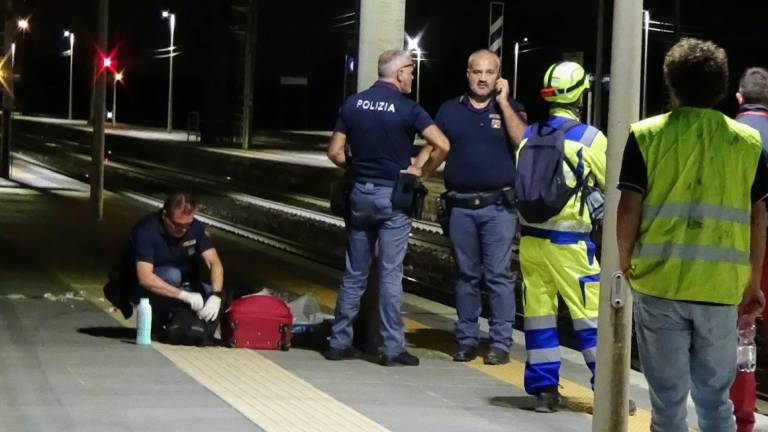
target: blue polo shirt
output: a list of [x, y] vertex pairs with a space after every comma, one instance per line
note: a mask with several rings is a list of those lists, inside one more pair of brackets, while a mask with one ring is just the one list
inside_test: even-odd
[[[475, 192], [496, 190], [514, 186], [516, 169], [515, 156], [512, 145], [503, 122], [503, 115], [495, 100], [482, 109], [474, 108], [467, 95], [447, 100], [440, 108], [436, 117], [436, 124], [448, 137], [451, 147], [444, 170], [444, 178], [446, 189], [461, 192]], [[522, 105], [516, 101], [510, 100], [513, 109], [525, 120], [526, 116]]]
[[401, 93], [395, 85], [378, 80], [372, 87], [348, 98], [341, 108], [335, 131], [346, 134], [351, 153], [348, 168], [353, 178], [374, 182], [383, 180], [385, 184], [396, 180], [400, 171], [405, 169], [411, 164], [411, 152], [415, 134], [422, 131], [434, 123], [431, 118], [422, 107]]
[[195, 219], [183, 237], [179, 239], [173, 237], [166, 233], [161, 220], [161, 212], [153, 212], [140, 220], [133, 228], [130, 236], [134, 262], [139, 261], [151, 263], [156, 267], [171, 266], [179, 269], [186, 277], [194, 266], [195, 255], [200, 254], [214, 247], [211, 239], [206, 232], [207, 224]]
[[760, 104], [745, 104], [740, 107], [736, 120], [749, 126], [755, 129], [759, 132], [764, 150], [768, 152], [768, 107]]

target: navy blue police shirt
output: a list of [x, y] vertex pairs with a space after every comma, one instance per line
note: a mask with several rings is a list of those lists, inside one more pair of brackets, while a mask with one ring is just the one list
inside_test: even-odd
[[736, 120], [749, 126], [755, 129], [759, 132], [764, 150], [768, 152], [768, 107], [761, 104], [743, 104], [739, 109], [739, 110]]
[[179, 269], [186, 280], [194, 266], [194, 257], [214, 247], [212, 241], [206, 232], [207, 224], [195, 219], [185, 234], [179, 239], [168, 234], [165, 230], [162, 223], [162, 211], [151, 213], [140, 220], [133, 228], [130, 236], [134, 261], [150, 262], [154, 267], [171, 266]]
[[410, 167], [413, 141], [417, 132], [422, 132], [434, 122], [422, 107], [401, 93], [395, 85], [378, 80], [372, 87], [348, 98], [341, 108], [335, 131], [346, 134], [351, 153], [347, 166], [353, 178], [360, 180], [371, 181], [383, 180], [387, 182], [396, 180], [400, 171]]
[[[436, 117], [436, 124], [448, 138], [451, 146], [444, 170], [444, 178], [446, 189], [461, 192], [476, 192], [496, 190], [514, 186], [516, 169], [515, 154], [504, 124], [502, 111], [494, 100], [482, 109], [475, 108], [471, 103], [468, 95], [447, 100], [440, 108]], [[525, 110], [522, 104], [510, 98], [510, 104], [522, 119], [526, 120]]]

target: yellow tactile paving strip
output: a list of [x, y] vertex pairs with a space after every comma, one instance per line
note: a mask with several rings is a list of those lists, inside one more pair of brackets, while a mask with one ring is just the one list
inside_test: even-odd
[[185, 372], [216, 394], [260, 427], [267, 431], [342, 431], [388, 431], [383, 427], [299, 378], [253, 350], [242, 349], [181, 347], [155, 343], [155, 348]]
[[[490, 366], [483, 364], [481, 357], [465, 365], [521, 389], [524, 388], [524, 363], [513, 358], [508, 365], [498, 366]], [[571, 411], [584, 413], [586, 415], [591, 415], [593, 403], [593, 393], [591, 389], [571, 381], [560, 378], [560, 391], [566, 400], [566, 408]], [[335, 307], [336, 292], [322, 285], [293, 280], [287, 282], [285, 286], [275, 287], [281, 290], [296, 291], [297, 294], [311, 293], [321, 305], [331, 310]], [[650, 428], [651, 415], [649, 411], [638, 408], [636, 414], [628, 418], [628, 432], [647, 432]], [[430, 328], [418, 321], [404, 317], [404, 324], [408, 333]], [[279, 274], [274, 274], [275, 278], [279, 280]], [[448, 354], [444, 354], [446, 358], [450, 358]], [[284, 281], [287, 275], [282, 275]]]

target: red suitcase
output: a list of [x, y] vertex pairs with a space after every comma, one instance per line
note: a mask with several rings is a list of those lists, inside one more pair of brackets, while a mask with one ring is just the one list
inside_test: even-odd
[[285, 302], [276, 297], [255, 294], [242, 297], [234, 301], [226, 312], [226, 318], [222, 324], [222, 337], [231, 347], [258, 349], [277, 350], [289, 350], [291, 342], [292, 313]]

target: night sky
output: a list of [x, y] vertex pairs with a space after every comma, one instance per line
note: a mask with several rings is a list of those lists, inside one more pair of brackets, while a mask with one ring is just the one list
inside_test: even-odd
[[[112, 0], [110, 14], [110, 47], [117, 47], [118, 69], [125, 69], [125, 86], [118, 89], [119, 121], [159, 127], [164, 125], [168, 69], [168, 59], [155, 59], [153, 50], [169, 46], [168, 22], [161, 19], [161, 11], [168, 8], [177, 14], [176, 44], [183, 53], [175, 59], [175, 126], [183, 129], [189, 111], [199, 112], [206, 126], [235, 131], [240, 104], [242, 71], [242, 49], [237, 36], [230, 31], [241, 20], [229, 5], [235, 1], [213, 0]], [[338, 16], [354, 11], [355, 0], [326, 0], [264, 1], [260, 2], [255, 67], [256, 86], [254, 124], [258, 129], [330, 129], [344, 94], [343, 82], [345, 54], [354, 55], [354, 25], [336, 26], [349, 20]], [[22, 15], [30, 15], [31, 31], [18, 40], [16, 73], [22, 75], [17, 87], [18, 107], [21, 112], [65, 116], [67, 107], [68, 59], [60, 54], [69, 46], [62, 33], [67, 27], [77, 34], [75, 53], [75, 117], [87, 117], [93, 77], [93, 53], [97, 0], [28, 0], [19, 2]], [[587, 71], [594, 73], [597, 0], [524, 2], [508, 0], [506, 9], [503, 74], [511, 78], [513, 42], [528, 38], [530, 50], [520, 56], [519, 97], [534, 118], [544, 113], [544, 106], [538, 95], [541, 76], [548, 65], [561, 59], [565, 52], [582, 52]], [[473, 50], [487, 46], [488, 0], [408, 0], [406, 16], [406, 32], [411, 35], [422, 34], [421, 45], [428, 60], [422, 63], [421, 102], [432, 115], [444, 100], [464, 92], [466, 57]], [[765, 1], [729, 2], [739, 8], [724, 9], [721, 2], [700, 0], [680, 0], [681, 33], [713, 39], [729, 52], [733, 89], [744, 67], [768, 64], [768, 8], [757, 6]], [[651, 32], [649, 56], [649, 115], [662, 111], [667, 101], [660, 75], [664, 52], [676, 41], [673, 33]], [[676, 18], [674, 0], [645, 0], [652, 19], [672, 24]], [[308, 86], [281, 86], [280, 77], [307, 77]], [[731, 115], [736, 106], [730, 98], [720, 107]], [[606, 50], [610, 45], [610, 19], [606, 31]], [[604, 67], [607, 73], [611, 61], [607, 50]], [[608, 18], [612, 10], [611, 1], [607, 1]], [[660, 28], [673, 30], [673, 26], [653, 25]], [[109, 86], [108, 108], [112, 106]]]

